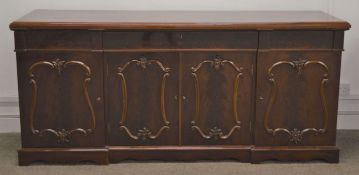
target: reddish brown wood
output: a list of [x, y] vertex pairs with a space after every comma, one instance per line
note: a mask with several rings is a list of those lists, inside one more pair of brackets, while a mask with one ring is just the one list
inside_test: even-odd
[[196, 49], [205, 48], [228, 49], [256, 49], [258, 46], [258, 32], [254, 31], [226, 31], [221, 30], [217, 31], [187, 31], [179, 32], [180, 38], [179, 47], [182, 48]]
[[[106, 53], [107, 67], [106, 87], [107, 95], [107, 113], [108, 131], [107, 136], [109, 145], [169, 145], [178, 145], [179, 136], [178, 131], [178, 99], [176, 99], [178, 91], [178, 53], [152, 53], [141, 52], [137, 53]], [[151, 134], [145, 132], [146, 128]], [[119, 122], [124, 119], [123, 124]], [[144, 134], [142, 137], [137, 134]], [[126, 127], [129, 132], [126, 132]]]
[[78, 149], [70, 148], [72, 149], [54, 148], [23, 148], [18, 150], [19, 165], [25, 166], [35, 162], [58, 163], [70, 163], [72, 164], [84, 162], [91, 162], [102, 165], [106, 165], [109, 163], [108, 156], [108, 149], [101, 148], [82, 148]]
[[343, 50], [344, 32], [351, 24], [320, 12], [233, 12], [119, 11], [65, 11], [37, 10], [11, 24], [11, 29], [15, 31], [15, 49], [17, 56], [17, 64], [20, 107], [22, 148], [19, 152], [19, 165], [27, 165], [35, 161], [62, 162], [75, 163], [88, 160], [103, 164], [129, 159], [143, 160], [152, 159], [170, 160], [231, 159], [256, 163], [270, 159], [303, 161], [321, 159], [331, 162], [338, 162], [339, 151], [335, 146], [335, 141], [341, 56]]
[[329, 163], [339, 163], [339, 149], [334, 146], [323, 146], [321, 147], [256, 147], [251, 150], [251, 163], [260, 163], [264, 161], [274, 161], [272, 160], [281, 161], [306, 161], [319, 160], [323, 160]]
[[264, 31], [260, 33], [259, 49], [294, 49], [292, 48], [299, 49], [333, 49], [333, 38], [334, 36], [333, 31], [328, 30], [326, 31]]
[[[340, 62], [341, 52], [259, 52], [257, 66], [257, 84], [255, 146], [282, 146], [289, 145], [318, 146], [335, 145], [335, 138], [337, 114]], [[297, 137], [295, 133], [291, 134], [280, 131], [275, 133], [266, 131], [265, 122], [266, 117], [267, 119], [268, 129], [284, 128], [291, 132], [296, 130], [305, 132]], [[294, 67], [289, 64], [300, 64], [300, 61], [308, 66], [298, 67]], [[314, 128], [319, 131], [306, 132], [307, 128]], [[321, 132], [319, 130], [325, 128], [325, 131]], [[274, 68], [269, 72], [271, 67]], [[273, 73], [273, 77], [269, 76]], [[325, 82], [322, 87], [323, 80]]]
[[196, 29], [203, 29], [207, 30], [211, 29], [238, 30], [293, 30], [322, 29], [345, 30], [350, 29], [350, 24], [334, 17], [318, 11], [286, 11], [282, 12], [278, 11], [190, 11], [104, 11], [84, 10], [80, 11], [70, 10], [36, 10], [12, 23], [9, 27], [13, 30], [26, 29], [124, 29], [128, 30], [141, 29], [164, 29], [168, 30], [185, 29], [191, 30]]
[[155, 160], [178, 161], [192, 161], [204, 159], [209, 160], [215, 160], [232, 159], [237, 160], [243, 162], [249, 162], [250, 158], [250, 147], [246, 146], [185, 146], [177, 147], [173, 146], [171, 147], [167, 146], [157, 147], [152, 146], [144, 147], [120, 147], [110, 146], [109, 149], [109, 158], [110, 162], [117, 162], [125, 160]]
[[253, 114], [252, 96], [254, 92], [252, 84], [254, 80], [253, 70], [255, 65], [256, 52], [213, 52], [190, 52], [181, 54], [182, 64], [182, 82], [186, 82], [182, 86], [182, 109], [183, 113], [182, 118], [182, 136], [184, 145], [247, 145], [251, 144], [251, 138], [250, 125]]
[[[22, 136], [22, 144], [25, 148], [54, 147], [100, 147], [105, 145], [105, 137], [103, 91], [103, 60], [100, 58], [101, 54], [95, 54], [88, 52], [81, 53], [37, 52], [27, 52], [19, 55], [19, 63], [23, 68], [19, 75], [22, 82], [21, 110]], [[33, 120], [33, 132], [31, 126], [31, 120]], [[81, 128], [81, 131], [74, 131]]]

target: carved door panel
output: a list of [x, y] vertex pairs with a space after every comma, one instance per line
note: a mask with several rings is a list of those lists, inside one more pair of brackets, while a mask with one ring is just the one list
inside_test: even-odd
[[340, 52], [311, 52], [259, 52], [258, 60], [257, 89], [257, 108], [256, 119], [255, 144], [259, 146], [264, 145], [268, 146], [273, 145], [334, 145], [335, 139], [336, 121], [338, 94], [340, 66]]
[[22, 141], [23, 147], [96, 147], [105, 145], [104, 132], [103, 88], [102, 84], [103, 80], [103, 60], [101, 54], [85, 53], [59, 53], [53, 52], [49, 53], [43, 52], [25, 52], [23, 53], [18, 53], [19, 66], [23, 66], [19, 70], [20, 85], [19, 90], [21, 101], [20, 107], [22, 131]]
[[106, 90], [107, 88], [107, 109], [108, 137], [110, 145], [177, 145], [179, 140], [178, 135], [178, 101], [176, 97], [178, 93], [178, 53], [105, 53], [107, 61], [108, 68]]
[[182, 96], [181, 100], [183, 105], [182, 122], [183, 127], [182, 132], [183, 143], [186, 145], [244, 145], [251, 144], [250, 120], [253, 113], [253, 81], [252, 68], [254, 68], [256, 52], [193, 52], [191, 53], [185, 53], [181, 54], [183, 79], [182, 80]]

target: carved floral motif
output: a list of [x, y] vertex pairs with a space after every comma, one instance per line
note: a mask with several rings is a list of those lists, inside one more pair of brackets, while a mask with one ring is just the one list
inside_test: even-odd
[[55, 60], [51, 62], [53, 65], [54, 69], [56, 69], [58, 73], [58, 75], [62, 75], [61, 74], [64, 68], [64, 65], [65, 61], [58, 59]]
[[290, 141], [296, 143], [296, 144], [302, 141], [303, 137], [303, 135], [302, 131], [301, 131], [296, 128], [295, 127], [292, 131], [291, 130], [289, 134], [290, 138]]
[[215, 138], [213, 139], [218, 140], [222, 135], [223, 137], [223, 134], [222, 129], [221, 129], [216, 126], [217, 127], [215, 127], [211, 129], [210, 128], [209, 135], [209, 136]]
[[146, 141], [147, 139], [151, 137], [152, 134], [150, 130], [145, 127], [144, 128], [139, 130], [137, 134], [138, 137], [142, 139], [142, 141]]
[[304, 67], [305, 67], [305, 62], [306, 64], [307, 60], [299, 59], [301, 60], [295, 61], [292, 62], [294, 66], [297, 71], [298, 76], [299, 75], [302, 75]]

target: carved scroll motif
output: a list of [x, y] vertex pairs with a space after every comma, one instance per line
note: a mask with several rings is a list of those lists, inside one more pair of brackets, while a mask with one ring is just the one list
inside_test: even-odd
[[[91, 80], [91, 68], [82, 62], [78, 61], [65, 61], [58, 59], [51, 62], [45, 61], [40, 61], [35, 63], [31, 65], [28, 71], [28, 74], [30, 78], [30, 83], [32, 86], [32, 98], [30, 114], [29, 118], [30, 122], [30, 128], [33, 134], [37, 135], [42, 136], [46, 133], [50, 133], [56, 136], [59, 143], [69, 142], [72, 134], [76, 132], [80, 133], [86, 136], [94, 131], [96, 127], [96, 118], [94, 110], [92, 105], [90, 99], [88, 91], [88, 85]], [[63, 70], [71, 66], [78, 66], [82, 68], [85, 72], [85, 77], [82, 83], [83, 94], [84, 96], [91, 114], [91, 128], [88, 129], [78, 128], [67, 130], [69, 129], [60, 129], [58, 130], [49, 128], [45, 129], [38, 129], [34, 127], [34, 121], [35, 113], [37, 106], [38, 87], [35, 74], [33, 73], [35, 69], [40, 66], [46, 66], [53, 70], [57, 72], [60, 77]]]
[[[268, 69], [268, 73], [269, 81], [272, 85], [269, 102], [267, 106], [264, 118], [264, 126], [267, 132], [275, 136], [277, 133], [282, 132], [288, 134], [290, 141], [296, 143], [296, 144], [302, 141], [304, 134], [311, 132], [316, 135], [320, 133], [325, 133], [327, 129], [328, 121], [328, 109], [326, 97], [325, 92], [325, 87], [329, 79], [328, 78], [329, 70], [328, 66], [324, 63], [320, 61], [314, 61], [301, 60], [297, 61], [280, 61], [274, 64]], [[322, 109], [324, 114], [324, 120], [322, 128], [306, 128], [301, 130], [297, 128], [294, 128], [291, 130], [287, 128], [274, 128], [274, 129], [269, 126], [269, 120], [272, 108], [278, 94], [278, 87], [275, 80], [275, 75], [273, 72], [274, 69], [283, 65], [287, 65], [296, 70], [298, 76], [302, 76], [304, 69], [310, 65], [318, 65], [323, 68], [325, 72], [321, 81], [320, 92]]]
[[[193, 120], [191, 121], [192, 129], [198, 131], [202, 138], [207, 139], [216, 139], [214, 140], [220, 139], [224, 140], [229, 138], [234, 132], [236, 129], [240, 129], [240, 125], [241, 123], [238, 117], [237, 106], [238, 86], [240, 77], [244, 74], [242, 72], [243, 68], [242, 67], [238, 67], [233, 61], [225, 60], [218, 58], [217, 58], [213, 60], [206, 60], [191, 68], [191, 73], [194, 79], [195, 88], [196, 92], [196, 102], [195, 115]], [[219, 70], [219, 69], [227, 64], [231, 66], [237, 73], [236, 77], [233, 82], [234, 86], [233, 91], [233, 99], [232, 108], [233, 106], [234, 119], [235, 125], [231, 128], [227, 134], [224, 133], [222, 129], [217, 126], [214, 127], [210, 129], [208, 133], [205, 133], [197, 124], [198, 119], [199, 121], [200, 109], [200, 93], [199, 82], [197, 72], [205, 64], [209, 64], [214, 70]]]
[[[123, 101], [123, 105], [120, 123], [119, 122], [120, 129], [124, 130], [128, 135], [131, 139], [137, 140], [142, 139], [140, 140], [145, 141], [148, 139], [155, 139], [159, 137], [164, 130], [170, 129], [170, 123], [167, 119], [165, 108], [165, 93], [166, 81], [170, 73], [168, 72], [172, 69], [164, 67], [160, 61], [156, 60], [148, 60], [144, 58], [137, 59], [131, 60], [126, 63], [121, 67], [116, 68], [118, 69], [117, 75], [121, 78], [121, 82]], [[128, 106], [127, 86], [126, 79], [124, 73], [125, 69], [131, 64], [135, 64], [145, 70], [149, 65], [154, 65], [158, 66], [163, 73], [162, 78], [160, 89], [160, 107], [162, 118], [163, 125], [155, 134], [146, 127], [141, 128], [143, 129], [138, 130], [136, 134], [135, 134], [126, 126], [126, 122]]]

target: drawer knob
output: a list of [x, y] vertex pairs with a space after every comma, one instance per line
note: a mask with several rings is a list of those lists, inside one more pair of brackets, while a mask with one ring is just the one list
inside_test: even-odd
[[96, 99], [97, 101], [101, 101], [102, 98], [101, 97], [97, 97]]
[[186, 100], [186, 96], [182, 96], [182, 99], [185, 100]]
[[264, 97], [263, 96], [259, 96], [259, 100], [264, 100]]

